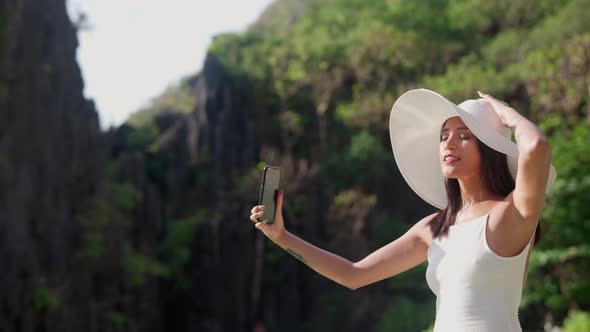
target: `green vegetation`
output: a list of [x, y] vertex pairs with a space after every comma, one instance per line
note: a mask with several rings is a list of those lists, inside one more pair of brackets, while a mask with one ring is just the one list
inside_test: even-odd
[[[185, 264], [190, 260], [192, 251], [191, 246], [197, 230], [198, 226], [207, 214], [207, 210], [198, 210], [194, 215], [182, 219], [170, 221], [168, 227], [168, 233], [161, 246], [164, 258], [164, 263], [169, 276], [175, 283], [176, 287], [185, 288], [190, 284], [190, 279], [185, 276], [184, 271]], [[211, 222], [215, 223], [219, 222], [220, 218], [212, 218]]]
[[112, 224], [112, 212], [113, 210], [110, 204], [103, 198], [97, 196], [91, 198], [87, 204], [87, 207], [82, 215], [78, 216], [78, 223], [84, 227], [85, 231], [82, 237], [82, 246], [79, 252], [80, 257], [84, 259], [98, 259], [103, 255], [105, 248], [105, 233]]
[[127, 322], [127, 318], [125, 314], [120, 312], [114, 311], [110, 311], [105, 314], [105, 318], [109, 326], [113, 328], [116, 331], [124, 331], [126, 330]]
[[[558, 178], [547, 198], [548, 205], [541, 218], [543, 238], [533, 252], [521, 310], [522, 326], [540, 330], [546, 322], [563, 327], [563, 331], [588, 331], [590, 303], [590, 245], [590, 113], [590, 0], [518, 0], [510, 1], [460, 0], [405, 1], [397, 0], [280, 0], [271, 5], [258, 21], [244, 34], [229, 33], [217, 36], [209, 47], [210, 56], [216, 57], [230, 73], [232, 85], [264, 116], [264, 127], [271, 146], [261, 147], [260, 162], [239, 178], [229, 181], [236, 184], [231, 196], [243, 198], [258, 188], [261, 166], [279, 150], [287, 181], [296, 188], [289, 198], [291, 216], [301, 222], [296, 226], [306, 228], [304, 221], [325, 217], [325, 224], [316, 226], [331, 237], [319, 244], [330, 249], [332, 235], [342, 243], [359, 245], [362, 254], [383, 245], [402, 234], [410, 221], [401, 221], [393, 201], [398, 192], [392, 179], [395, 169], [387, 129], [392, 103], [401, 93], [416, 87], [434, 88], [455, 102], [477, 97], [476, 90], [482, 90], [508, 102], [541, 126], [551, 141]], [[201, 222], [218, 223], [221, 217], [205, 218], [204, 209], [183, 212], [190, 217], [168, 221], [168, 230], [156, 253], [146, 253], [126, 245], [123, 265], [131, 285], [142, 288], [150, 278], [167, 278], [183, 289], [190, 284], [184, 272], [194, 249], [194, 236]], [[434, 317], [433, 296], [424, 281], [424, 264], [387, 282], [385, 288], [393, 300], [372, 317], [376, 331], [418, 331], [430, 328]], [[129, 150], [146, 151], [146, 175], [154, 182], [164, 181], [171, 157], [158, 154], [154, 144], [161, 136], [153, 117], [166, 112], [187, 113], [195, 109], [194, 78], [188, 78], [164, 92], [153, 104], [130, 117], [131, 128], [126, 143]], [[116, 178], [121, 175], [121, 159], [109, 166], [111, 201], [92, 200], [80, 223], [86, 227], [83, 251], [86, 257], [100, 257], [107, 246], [105, 232], [123, 221], [141, 197], [131, 184]], [[308, 320], [304, 325], [309, 331], [338, 329], [352, 309], [340, 293], [327, 291], [317, 296], [325, 316]], [[204, 156], [193, 168], [188, 184], [193, 188], [206, 188], [210, 171]], [[272, 244], [266, 244], [263, 260], [266, 266], [277, 266], [290, 255]], [[263, 287], [278, 287], [282, 274], [263, 275]], [[124, 321], [115, 316], [113, 326], [124, 326]]]
[[129, 212], [136, 204], [139, 199], [140, 199], [139, 194], [135, 188], [129, 183], [117, 183], [115, 182], [111, 184], [112, 197], [114, 205], [122, 211]]
[[590, 273], [590, 247], [587, 240], [590, 228], [590, 129], [587, 123], [569, 123], [561, 115], [552, 115], [543, 124], [544, 131], [552, 133], [551, 140], [553, 155], [553, 162], [558, 172], [558, 178], [549, 196], [548, 203], [542, 217], [543, 239], [531, 256], [530, 265], [531, 272], [524, 298], [526, 304], [542, 303], [550, 309], [553, 316], [559, 320], [566, 316], [569, 310], [581, 307], [586, 308], [590, 307], [590, 281], [587, 277]]
[[196, 104], [196, 100], [193, 86], [190, 82], [195, 79], [192, 77], [182, 78], [178, 83], [167, 88], [166, 91], [156, 98], [145, 108], [139, 110], [131, 115], [127, 121], [132, 127], [143, 127], [152, 124], [156, 116], [164, 112], [181, 113], [189, 113], [193, 111]]
[[50, 312], [59, 308], [60, 304], [58, 298], [52, 290], [44, 287], [40, 287], [35, 290], [33, 298], [33, 308], [38, 311], [45, 312]]
[[562, 332], [583, 332], [590, 331], [590, 313], [584, 312], [577, 310], [572, 310], [568, 316], [565, 320]]
[[[78, 256], [84, 260], [96, 260], [102, 257], [106, 251], [119, 251], [120, 249], [117, 243], [117, 238], [113, 238], [114, 234], [121, 232], [128, 228], [131, 220], [130, 214], [140, 198], [139, 192], [129, 182], [121, 182], [111, 181], [108, 188], [110, 190], [106, 196], [96, 195], [87, 200], [84, 212], [77, 217], [78, 222], [84, 229], [81, 246]], [[111, 163], [109, 172], [113, 171], [113, 169], [118, 163]]]
[[[548, 206], [542, 217], [543, 239], [533, 253], [522, 309], [529, 322], [522, 322], [526, 326], [539, 326], [547, 317], [559, 325], [575, 309], [590, 309], [590, 255], [587, 239], [590, 235], [590, 128], [588, 123], [590, 50], [590, 0], [494, 1], [474, 0], [396, 1], [331, 1], [276, 1], [252, 28], [244, 34], [226, 34], [218, 36], [208, 49], [237, 77], [248, 78], [253, 98], [261, 98], [274, 112], [272, 131], [281, 139], [285, 154], [318, 166], [334, 212], [350, 207], [350, 196], [359, 192], [366, 196], [387, 197], [392, 193], [378, 185], [392, 173], [391, 152], [387, 133], [389, 112], [395, 97], [413, 87], [424, 87], [437, 90], [456, 102], [476, 97], [477, 89], [504, 99], [544, 128], [553, 145], [553, 161], [558, 173], [558, 180], [548, 196]], [[427, 328], [430, 320], [419, 326], [405, 326], [392, 313], [407, 310], [407, 316], [419, 317], [424, 310], [421, 300], [430, 291], [412, 283], [397, 292], [417, 291], [414, 297], [401, 297], [385, 312], [379, 327], [385, 330], [417, 330]], [[375, 201], [359, 203], [380, 216], [395, 216], [395, 212]], [[294, 197], [297, 206], [313, 206], [312, 198]], [[332, 213], [331, 218], [344, 221], [360, 214]], [[369, 239], [373, 245], [385, 243], [387, 236], [381, 234]], [[383, 225], [380, 229], [386, 230], [391, 237], [399, 231]], [[266, 259], [277, 259], [281, 256], [268, 253]], [[568, 318], [568, 323], [582, 318]]]
[[127, 280], [132, 287], [143, 287], [149, 278], [154, 277], [164, 277], [168, 276], [168, 269], [159, 261], [151, 257], [138, 252], [130, 246], [126, 246], [124, 252], [124, 267], [127, 274]]
[[434, 315], [434, 301], [430, 300], [424, 301], [417, 301], [414, 299], [403, 295], [394, 297], [385, 311], [382, 319], [377, 328], [377, 332], [398, 331], [421, 331], [426, 329], [432, 325]]
[[132, 129], [128, 134], [126, 138], [126, 143], [130, 149], [147, 150], [150, 145], [155, 142], [158, 137], [159, 132], [157, 126], [151, 122], [146, 124]]

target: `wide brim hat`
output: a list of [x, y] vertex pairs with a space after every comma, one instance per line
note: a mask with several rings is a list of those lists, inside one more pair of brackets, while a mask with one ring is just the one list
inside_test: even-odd
[[[459, 116], [479, 141], [491, 148], [506, 155], [508, 167], [514, 180], [518, 171], [518, 149], [517, 144], [511, 140], [511, 130], [503, 126], [491, 103], [483, 99], [467, 100], [457, 105], [438, 93], [427, 89], [417, 89], [406, 92], [397, 99], [391, 110], [389, 124], [390, 136], [394, 157], [400, 172], [408, 184], [422, 199], [439, 209], [445, 209], [448, 203], [445, 186], [445, 178], [442, 173], [439, 158], [440, 132], [445, 121], [449, 118]], [[555, 181], [556, 175], [555, 167], [551, 165], [546, 187], [547, 191]]]

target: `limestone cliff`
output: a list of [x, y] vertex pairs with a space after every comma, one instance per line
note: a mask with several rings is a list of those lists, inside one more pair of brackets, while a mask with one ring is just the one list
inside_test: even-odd
[[74, 257], [79, 245], [81, 228], [76, 221], [87, 199], [99, 192], [106, 158], [106, 150], [99, 128], [97, 115], [93, 103], [82, 97], [83, 84], [75, 56], [77, 44], [76, 33], [66, 14], [64, 1], [2, 0], [0, 4], [1, 48], [0, 67], [0, 259], [3, 268], [0, 277], [0, 331], [60, 331], [87, 330], [92, 309], [82, 305], [90, 294], [87, 284], [90, 276], [78, 266]]

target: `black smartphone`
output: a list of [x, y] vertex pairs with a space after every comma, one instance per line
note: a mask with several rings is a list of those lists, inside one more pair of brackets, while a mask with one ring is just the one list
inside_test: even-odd
[[257, 219], [260, 222], [268, 219], [267, 224], [271, 224], [274, 223], [275, 216], [275, 212], [276, 200], [279, 190], [280, 178], [280, 168], [271, 166], [264, 166], [262, 181], [261, 185], [259, 199], [259, 205], [264, 205], [263, 215]]

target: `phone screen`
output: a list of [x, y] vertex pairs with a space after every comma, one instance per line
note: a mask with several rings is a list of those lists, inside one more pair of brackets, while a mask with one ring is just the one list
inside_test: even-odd
[[265, 166], [263, 173], [263, 178], [261, 186], [259, 201], [259, 205], [263, 205], [265, 206], [263, 214], [257, 221], [261, 221], [268, 220], [267, 223], [270, 224], [274, 223], [276, 198], [278, 193], [280, 180], [280, 168], [271, 166]]

